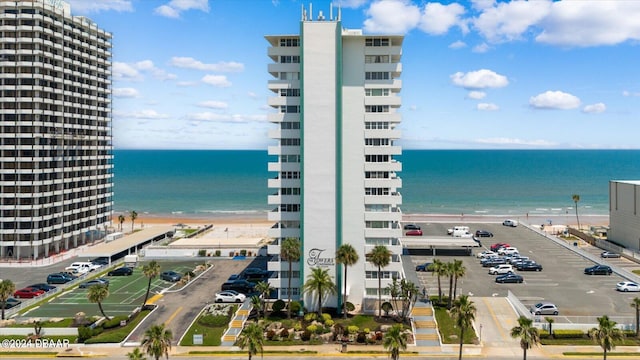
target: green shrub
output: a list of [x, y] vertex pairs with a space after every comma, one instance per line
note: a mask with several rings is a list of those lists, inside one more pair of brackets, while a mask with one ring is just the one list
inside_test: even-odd
[[307, 326], [306, 330], [310, 332], [311, 333], [316, 333], [317, 329], [318, 331], [318, 326], [314, 325], [311, 325]]
[[385, 313], [387, 316], [389, 312], [393, 310], [393, 307], [391, 303], [389, 302], [384, 302], [382, 305], [382, 309]]
[[555, 330], [555, 328], [553, 332], [554, 334], [554, 338], [559, 339], [581, 338], [585, 337], [585, 333], [583, 331], [579, 330]]
[[293, 328], [294, 328], [295, 331], [299, 331], [302, 330], [302, 324], [300, 322], [296, 322], [298, 323], [295, 323]]
[[115, 328], [120, 326], [120, 322], [124, 320], [124, 321], [128, 321], [128, 316], [124, 315], [119, 315], [121, 316], [116, 316], [107, 321], [106, 321], [102, 324], [102, 328], [105, 329], [110, 329]]
[[211, 314], [201, 316], [198, 320], [198, 323], [204, 326], [213, 327], [222, 327], [226, 326], [229, 321], [229, 320], [227, 316], [215, 316]]
[[242, 249], [241, 251], [240, 249], [240, 255], [245, 256], [247, 255], [247, 251], [246, 249]]
[[359, 327], [354, 325], [351, 325], [347, 327], [346, 332], [348, 334], [355, 334], [359, 332]]
[[369, 334], [370, 333], [370, 329], [368, 328], [364, 328], [363, 331], [365, 334]]
[[218, 257], [222, 256], [221, 255], [221, 250], [216, 250], [215, 252], [215, 256]]
[[354, 304], [350, 302], [346, 302], [345, 305], [345, 309], [346, 307], [347, 312], [351, 312], [355, 310], [355, 308]]
[[302, 305], [297, 301], [292, 301], [290, 304], [291, 313], [296, 314], [302, 309]]
[[206, 255], [206, 250], [204, 249], [200, 249], [198, 252], [198, 256], [201, 257], [205, 257]]
[[330, 314], [323, 313], [322, 316], [322, 322], [324, 323], [329, 320], [333, 320], [332, 319]]
[[83, 343], [87, 340], [96, 335], [100, 334], [103, 330], [101, 327], [99, 327], [92, 329], [86, 326], [82, 326], [78, 328], [78, 341], [79, 343]]
[[272, 310], [277, 313], [277, 312], [281, 312], [286, 306], [286, 304], [283, 300], [279, 299], [274, 302], [272, 306]]
[[546, 330], [539, 330], [539, 334], [541, 339], [549, 339], [550, 337], [550, 335], [548, 331]]
[[317, 319], [317, 314], [315, 313], [308, 313], [304, 315], [304, 320], [308, 322], [311, 322]]
[[329, 319], [325, 321], [325, 325], [328, 327], [332, 327], [335, 323], [335, 321], [331, 319]]

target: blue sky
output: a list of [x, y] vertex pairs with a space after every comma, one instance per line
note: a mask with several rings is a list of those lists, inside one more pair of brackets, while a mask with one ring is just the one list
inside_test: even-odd
[[[344, 28], [363, 29], [365, 34], [388, 33], [405, 35], [403, 50], [401, 146], [410, 149], [640, 149], [640, 66], [640, 1], [597, 0], [529, 1], [501, 1], [339, 0], [332, 3], [342, 8], [342, 24]], [[113, 140], [117, 149], [264, 149], [273, 143], [266, 133], [275, 126], [266, 121], [269, 78], [266, 35], [298, 33], [302, 6], [328, 14], [331, 1], [268, 0], [69, 0], [74, 15], [86, 16], [113, 35]]]

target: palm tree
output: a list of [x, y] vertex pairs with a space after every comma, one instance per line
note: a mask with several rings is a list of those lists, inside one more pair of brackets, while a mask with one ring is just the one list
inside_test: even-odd
[[129, 360], [146, 360], [146, 358], [139, 348], [135, 348], [132, 352], [127, 353], [127, 356]]
[[101, 314], [105, 317], [107, 321], [111, 319], [105, 314], [102, 306], [102, 302], [109, 296], [109, 291], [107, 285], [94, 285], [89, 287], [87, 294], [87, 299], [92, 303], [97, 303]]
[[601, 346], [604, 351], [603, 359], [606, 360], [607, 351], [612, 350], [615, 346], [614, 342], [622, 340], [623, 336], [621, 330], [616, 327], [617, 323], [609, 319], [607, 315], [603, 315], [602, 317], [597, 318], [599, 324], [598, 328], [594, 328], [590, 329], [588, 333], [590, 338], [591, 338]]
[[119, 230], [122, 231], [123, 223], [125, 222], [126, 218], [123, 214], [120, 214], [118, 217], [119, 226]]
[[336, 294], [337, 292], [335, 284], [328, 273], [329, 269], [324, 269], [317, 267], [312, 269], [312, 273], [308, 275], [307, 280], [303, 286], [303, 290], [305, 293], [316, 294], [318, 299], [318, 315], [322, 316], [322, 299], [328, 294]]
[[292, 268], [292, 263], [300, 261], [301, 255], [301, 244], [299, 238], [287, 238], [281, 243], [280, 255], [281, 259], [288, 262], [288, 289], [287, 294], [288, 298], [287, 307], [287, 318], [290, 319], [291, 317], [291, 312], [290, 308], [291, 300], [291, 290]]
[[518, 323], [519, 325], [511, 329], [511, 338], [520, 338], [520, 345], [523, 350], [523, 360], [526, 360], [527, 350], [540, 343], [540, 336], [537, 328], [533, 327], [533, 320], [523, 316], [518, 317]]
[[378, 303], [379, 307], [378, 316], [381, 316], [382, 312], [382, 306], [381, 295], [382, 291], [381, 287], [382, 269], [387, 266], [390, 262], [392, 253], [383, 245], [376, 245], [367, 256], [367, 260], [377, 267], [378, 289]]
[[464, 277], [466, 274], [466, 267], [464, 267], [463, 262], [460, 260], [454, 259], [453, 263], [452, 264], [452, 270], [451, 268], [454, 278], [454, 288], [453, 295], [454, 299], [456, 297], [457, 287], [458, 278]]
[[157, 360], [164, 354], [168, 360], [169, 355], [169, 351], [171, 348], [171, 343], [173, 336], [170, 329], [166, 329], [164, 324], [154, 324], [145, 331], [141, 345], [148, 355], [153, 356]]
[[572, 197], [573, 202], [574, 200], [575, 205], [575, 209], [576, 217], [578, 225], [578, 231], [581, 228], [578, 215], [578, 203], [580, 200], [580, 195], [576, 194], [573, 194]]
[[452, 262], [448, 262], [445, 264], [446, 270], [446, 274], [449, 278], [449, 292], [447, 308], [451, 309], [453, 301], [453, 291], [454, 269], [454, 263]]
[[260, 313], [262, 312], [264, 317], [263, 300], [258, 296], [257, 295], [253, 295], [250, 299], [251, 304], [253, 307], [253, 308], [257, 309], [258, 318], [260, 317]]
[[244, 327], [238, 338], [238, 346], [242, 349], [247, 348], [248, 354], [248, 359], [251, 360], [252, 356], [257, 354], [259, 352], [263, 355], [264, 334], [262, 329], [257, 323], [253, 322]]
[[259, 281], [254, 288], [255, 291], [261, 294], [261, 297], [258, 297], [259, 301], [259, 304], [264, 317], [265, 315], [266, 317], [266, 300], [268, 296], [272, 289], [272, 288], [268, 282], [264, 281]]
[[144, 265], [142, 271], [145, 277], [149, 278], [147, 289], [144, 300], [142, 306], [144, 307], [148, 299], [149, 294], [152, 280], [159, 275], [161, 270], [160, 266], [158, 262], [154, 260]]
[[435, 275], [437, 276], [438, 284], [438, 291], [439, 303], [443, 302], [442, 301], [442, 296], [441, 277], [446, 275], [446, 265], [442, 261], [438, 259], [434, 259], [432, 264], [430, 265], [429, 265], [432, 271], [432, 276]]
[[347, 270], [349, 266], [356, 264], [359, 259], [358, 254], [351, 244], [342, 244], [336, 252], [336, 262], [344, 266], [344, 279], [343, 302], [343, 311], [344, 317], [346, 320], [347, 316], [346, 304], [347, 302]]
[[464, 340], [464, 331], [469, 328], [471, 328], [472, 324], [475, 319], [476, 309], [473, 302], [469, 300], [467, 295], [461, 295], [454, 303], [453, 307], [451, 309], [451, 314], [457, 327], [460, 329], [460, 338], [459, 351], [459, 360], [462, 359], [462, 352]]
[[6, 303], [9, 298], [14, 293], [16, 289], [15, 284], [9, 279], [0, 281], [0, 297], [1, 315], [1, 319], [4, 320], [5, 318], [5, 309]]
[[134, 229], [134, 223], [138, 215], [136, 211], [132, 210], [131, 212], [130, 210], [129, 216], [132, 222], [132, 233]]
[[631, 304], [629, 305], [635, 309], [636, 319], [636, 324], [635, 328], [636, 332], [636, 337], [640, 338], [640, 298], [637, 297], [633, 299]]
[[402, 325], [396, 324], [391, 327], [384, 335], [383, 340], [383, 345], [385, 349], [387, 349], [392, 360], [399, 360], [400, 352], [402, 350], [406, 350], [407, 346], [407, 339]]
[[552, 325], [555, 321], [554, 318], [550, 317], [544, 317], [545, 321], [548, 322], [549, 328], [549, 335], [552, 339], [553, 337]]

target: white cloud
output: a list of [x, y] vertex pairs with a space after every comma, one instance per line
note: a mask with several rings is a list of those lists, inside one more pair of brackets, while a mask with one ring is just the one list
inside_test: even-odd
[[398, 33], [402, 34], [406, 33], [417, 25], [420, 20], [420, 9], [408, 0], [388, 0], [384, 1], [374, 1], [366, 12], [369, 18], [364, 21], [364, 28], [366, 32], [375, 33], [385, 32], [388, 33]]
[[179, 18], [181, 13], [181, 12], [194, 9], [196, 10], [200, 10], [204, 12], [208, 12], [209, 10], [208, 0], [172, 0], [168, 3], [157, 7], [154, 11], [155, 14], [171, 18]]
[[458, 72], [450, 76], [451, 79], [454, 85], [462, 87], [466, 89], [498, 88], [507, 86], [509, 82], [506, 76], [498, 74], [490, 70], [482, 69], [481, 70], [464, 73], [462, 72]]
[[218, 87], [229, 87], [233, 84], [229, 81], [228, 81], [226, 76], [222, 75], [206, 75], [200, 80], [204, 83]]
[[478, 104], [477, 105], [477, 110], [484, 111], [495, 111], [499, 110], [499, 108], [496, 104], [490, 103], [480, 103]]
[[602, 113], [606, 111], [606, 105], [603, 103], [598, 103], [594, 104], [587, 105], [583, 108], [583, 112], [586, 113]]
[[640, 96], [640, 92], [631, 92], [626, 90], [621, 94], [626, 97], [636, 97]]
[[226, 102], [210, 100], [209, 101], [205, 101], [198, 103], [198, 106], [203, 107], [215, 109], [224, 109], [228, 108], [228, 104]]
[[195, 113], [187, 115], [188, 119], [196, 122], [203, 121], [210, 122], [233, 123], [244, 123], [259, 122], [263, 122], [267, 121], [267, 115], [242, 115], [236, 114], [232, 115], [228, 114], [223, 114], [208, 112], [204, 112], [202, 113]]
[[161, 114], [155, 111], [156, 110], [147, 109], [146, 110], [136, 111], [137, 112], [122, 113], [118, 113], [116, 114], [120, 117], [126, 118], [147, 119], [165, 119], [170, 117], [169, 115], [165, 114]]
[[98, 1], [76, 0], [64, 0], [71, 5], [72, 12], [75, 14], [78, 13], [95, 13], [103, 11], [109, 11], [111, 10], [120, 12], [125, 11], [131, 12], [134, 9], [130, 0], [104, 0]]
[[449, 48], [454, 49], [459, 49], [464, 48], [468, 45], [464, 42], [462, 41], [455, 41], [449, 45]]
[[447, 33], [452, 26], [460, 26], [465, 33], [467, 28], [461, 18], [461, 16], [466, 12], [462, 5], [455, 3], [445, 5], [438, 3], [427, 3], [424, 8], [418, 27], [426, 33], [434, 35], [439, 35]]
[[[494, 43], [508, 41], [517, 40], [531, 27], [537, 24], [549, 14], [551, 10], [551, 1], [547, 0], [538, 0], [536, 1], [519, 1], [501, 2], [492, 7], [484, 7], [482, 12], [478, 17], [473, 20], [474, 27], [489, 41]], [[476, 3], [485, 6], [486, 2]]]
[[530, 98], [529, 102], [530, 106], [540, 109], [560, 109], [565, 110], [578, 108], [581, 102], [579, 98], [571, 94], [560, 91], [547, 91], [537, 95]]
[[467, 97], [471, 99], [478, 100], [482, 99], [486, 97], [486, 93], [482, 91], [470, 91], [467, 95]]
[[480, 44], [475, 46], [472, 51], [475, 53], [483, 53], [487, 52], [490, 48], [488, 44], [484, 43], [482, 43]]
[[546, 147], [551, 147], [557, 145], [556, 143], [546, 140], [541, 139], [535, 140], [526, 140], [515, 138], [505, 138], [501, 137], [499, 138], [494, 138], [476, 139], [477, 143], [493, 145], [508, 146], [514, 146], [512, 145], [521, 146]]
[[189, 57], [173, 57], [170, 62], [171, 65], [181, 68], [187, 68], [191, 69], [207, 71], [226, 72], [242, 72], [244, 69], [244, 64], [235, 62], [220, 62], [213, 64], [207, 64], [193, 58]]
[[556, 45], [569, 46], [582, 46], [615, 45], [630, 40], [640, 40], [640, 2], [636, 1], [560, 1], [552, 3], [550, 15], [546, 17], [541, 25], [543, 30], [535, 39], [540, 42]]
[[120, 62], [113, 62], [112, 69], [114, 79], [133, 80], [141, 80], [142, 77], [137, 69], [133, 66], [126, 63]]
[[150, 73], [154, 78], [162, 80], [169, 80], [177, 78], [177, 76], [169, 73], [155, 66], [151, 60], [143, 60], [133, 64], [129, 64], [120, 62], [113, 62], [113, 75], [114, 79], [127, 80], [133, 80], [138, 81], [143, 79], [141, 72]]
[[176, 83], [176, 85], [180, 87], [191, 87], [198, 86], [199, 84], [198, 82], [190, 81], [181, 81]]
[[136, 89], [132, 88], [114, 88], [113, 91], [113, 95], [114, 97], [123, 98], [134, 98], [139, 96], [139, 92]]
[[494, 0], [471, 0], [472, 6], [475, 9], [481, 10], [493, 7], [494, 6], [496, 1]]

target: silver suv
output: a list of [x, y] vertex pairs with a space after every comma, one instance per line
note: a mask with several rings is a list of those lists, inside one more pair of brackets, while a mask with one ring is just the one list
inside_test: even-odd
[[535, 305], [530, 309], [530, 313], [537, 315], [558, 315], [559, 312], [557, 307], [554, 304], [550, 303], [539, 303]]

